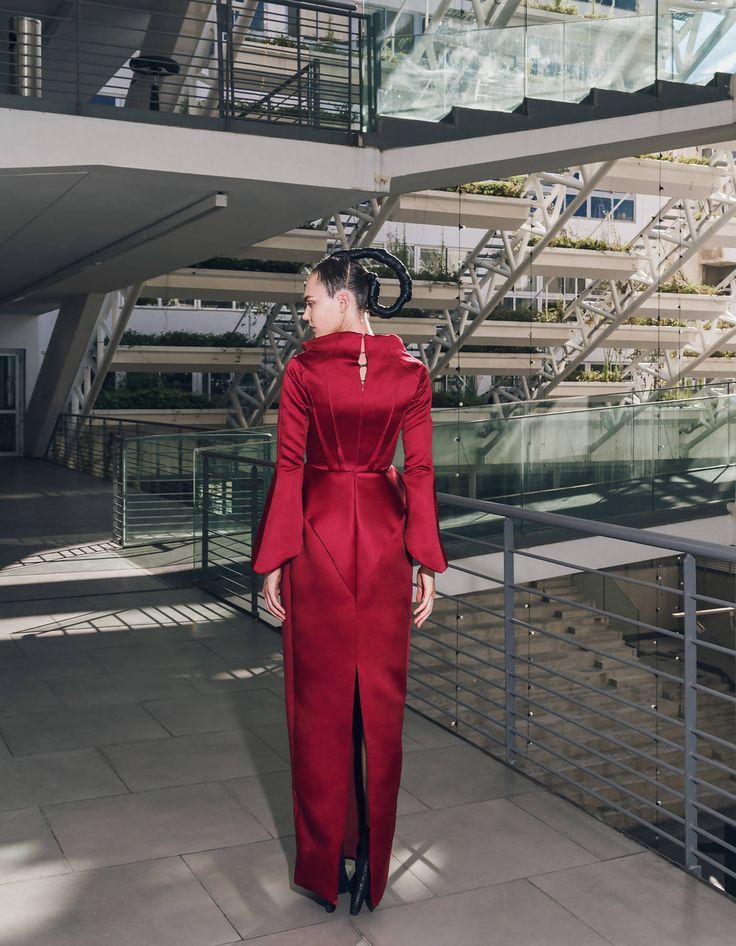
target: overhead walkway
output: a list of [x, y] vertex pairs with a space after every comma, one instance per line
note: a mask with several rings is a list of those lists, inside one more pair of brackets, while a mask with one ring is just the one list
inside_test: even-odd
[[[313, 220], [329, 220], [347, 211], [351, 226], [337, 225], [338, 238], [351, 245], [366, 245], [400, 193], [523, 172], [552, 180], [556, 175], [544, 169], [566, 167], [582, 199], [610, 172], [609, 161], [645, 151], [736, 138], [729, 54], [732, 19], [730, 7], [701, 11], [664, 10], [654, 35], [646, 16], [616, 17], [591, 23], [561, 18], [547, 52], [537, 50], [535, 27], [512, 26], [509, 19], [479, 22], [479, 30], [439, 29], [448, 7], [437, 7], [428, 33], [402, 52], [389, 35], [378, 40], [366, 15], [331, 7], [333, 36], [303, 22], [296, 40], [308, 51], [295, 65], [285, 34], [286, 7], [271, 7], [263, 32], [245, 8], [221, 22], [222, 5], [171, 0], [165, 11], [146, 0], [135, 10], [89, 1], [77, 6], [39, 8], [31, 23], [21, 24], [0, 80], [4, 147], [0, 165], [5, 213], [5, 263], [0, 279], [0, 312], [39, 313], [61, 305], [62, 316], [28, 413], [28, 452], [40, 454], [71, 389], [82, 410], [89, 410], [99, 384], [91, 336], [105, 337], [99, 324], [112, 293], [122, 292], [126, 311], [137, 286], [213, 254], [228, 256]], [[396, 108], [395, 92], [415, 67], [433, 73], [431, 85], [415, 85], [421, 103], [443, 103], [441, 114]], [[537, 235], [548, 244], [580, 204], [569, 204], [561, 214], [539, 190], [529, 209], [538, 212]], [[457, 316], [445, 344], [431, 343], [430, 370], [439, 374], [477, 326]], [[277, 395], [286, 350], [275, 358], [260, 400], [246, 421], [256, 424]], [[562, 383], [566, 375], [552, 355], [525, 388]], [[602, 49], [603, 56], [578, 56], [582, 29], [589, 32], [587, 51]], [[514, 237], [513, 273], [527, 254]], [[30, 56], [29, 74], [15, 74], [23, 50]], [[625, 278], [612, 261], [609, 278]], [[513, 58], [521, 40], [528, 58]], [[104, 36], [105, 56], [95, 57]], [[164, 71], [154, 78], [152, 60]], [[545, 242], [538, 246], [543, 266]]]

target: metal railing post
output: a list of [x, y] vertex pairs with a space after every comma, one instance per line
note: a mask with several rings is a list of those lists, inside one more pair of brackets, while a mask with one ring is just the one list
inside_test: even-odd
[[[251, 484], [250, 521], [251, 549], [253, 549], [253, 545], [256, 533], [255, 528], [258, 516], [258, 470], [256, 466], [251, 466]], [[251, 612], [254, 617], [258, 617], [258, 574], [251, 569], [250, 574], [251, 608]]]
[[80, 79], [81, 65], [80, 61], [81, 53], [81, 0], [76, 0], [75, 9], [75, 107], [75, 111], [79, 114], [81, 102], [81, 84]]
[[684, 628], [683, 677], [684, 718], [683, 722], [684, 738], [684, 819], [685, 868], [700, 877], [702, 869], [698, 859], [698, 837], [697, 830], [698, 817], [697, 798], [698, 794], [697, 775], [697, 738], [695, 731], [697, 723], [697, 642], [696, 587], [696, 561], [692, 553], [685, 553], [682, 560]]
[[203, 452], [202, 459], [202, 518], [201, 563], [202, 571], [205, 571], [209, 566], [209, 460], [207, 454]]
[[303, 112], [303, 86], [301, 52], [301, 12], [298, 5], [295, 10], [296, 29], [297, 69], [297, 98], [298, 104], [297, 108], [298, 114], [298, 124], [302, 124]]
[[126, 442], [122, 434], [119, 441], [120, 461], [121, 495], [121, 539], [123, 547], [126, 545], [127, 533], [127, 455]]
[[514, 566], [514, 522], [508, 516], [504, 521], [503, 578], [504, 586], [504, 640], [505, 662], [505, 707], [506, 761], [510, 764], [516, 764], [516, 717], [515, 628], [514, 619], [515, 609]]

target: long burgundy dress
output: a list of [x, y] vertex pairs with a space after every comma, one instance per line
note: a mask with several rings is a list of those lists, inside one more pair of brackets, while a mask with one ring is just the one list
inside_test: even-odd
[[[290, 745], [296, 849], [295, 883], [336, 904], [340, 853], [355, 858], [359, 831], [359, 737], [354, 737], [355, 697], [366, 745], [369, 834], [370, 901], [375, 905], [382, 898], [388, 877], [402, 764], [402, 735], [413, 602], [412, 558], [439, 573], [448, 567], [439, 531], [432, 450], [431, 389], [428, 367], [408, 353], [399, 335], [365, 335], [366, 375], [362, 385], [358, 365], [362, 334], [343, 330], [303, 342], [303, 351], [286, 364], [278, 410], [276, 467], [252, 550], [252, 570], [264, 574], [282, 565], [281, 599], [287, 615], [282, 628], [287, 721]], [[403, 475], [391, 464], [400, 430], [406, 455]]]

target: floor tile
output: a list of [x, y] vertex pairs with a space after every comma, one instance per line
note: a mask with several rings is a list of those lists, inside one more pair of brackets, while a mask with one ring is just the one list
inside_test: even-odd
[[265, 828], [252, 816], [217, 782], [60, 804], [43, 806], [43, 811], [65, 855], [75, 870], [82, 870], [260, 841], [271, 837]]
[[734, 926], [736, 922], [736, 904], [649, 850], [637, 854], [575, 868], [530, 876], [531, 882], [571, 913], [578, 917], [616, 946], [701, 946], [725, 946], [734, 942]]
[[43, 753], [0, 761], [0, 811], [49, 803], [123, 793], [128, 790], [96, 748]]
[[112, 744], [144, 739], [168, 738], [169, 732], [140, 706], [133, 704], [115, 704], [109, 706], [17, 715], [0, 719], [0, 732], [15, 756], [100, 745]]
[[240, 804], [245, 810], [253, 815], [268, 831], [273, 838], [294, 835], [292, 783], [290, 767], [284, 770], [241, 778], [229, 779], [222, 782], [223, 786]]
[[190, 681], [201, 692], [211, 694], [218, 694], [248, 690], [269, 688], [275, 692], [283, 698], [284, 687], [282, 666], [265, 662], [258, 664], [254, 662], [248, 669], [231, 668], [226, 671], [214, 672], [206, 675], [192, 676]]
[[135, 791], [245, 776], [284, 770], [289, 765], [267, 746], [253, 733], [247, 730], [229, 730], [220, 732], [172, 737], [168, 739], [129, 743], [107, 747], [102, 751], [131, 791]]
[[95, 676], [105, 672], [103, 668], [86, 652], [75, 653], [24, 655], [4, 659], [0, 664], [0, 687], [10, 683], [32, 680], [54, 680], [65, 677], [87, 675]]
[[589, 863], [596, 859], [590, 853], [505, 799], [487, 801], [398, 816], [393, 848], [394, 855], [436, 894], [444, 894], [519, 878], [546, 870], [555, 870]]
[[7, 683], [0, 686], [0, 717], [28, 713], [41, 712], [60, 709], [64, 709], [64, 704], [52, 690], [45, 681], [25, 681], [16, 683]]
[[[184, 860], [188, 863], [242, 937], [247, 939], [289, 929], [325, 922], [326, 911], [311, 892], [293, 884], [294, 837], [280, 839], [185, 856]], [[431, 892], [393, 858], [385, 901], [390, 904], [410, 902], [431, 897]], [[341, 894], [336, 912], [330, 916], [336, 919], [348, 911], [349, 895]]]
[[[531, 791], [533, 783], [521, 774], [477, 749], [456, 739], [455, 745], [406, 753], [403, 759], [402, 780], [404, 787], [430, 808], [438, 808]], [[458, 772], [462, 772], [462, 778], [458, 778]]]
[[249, 942], [258, 946], [370, 946], [360, 933], [352, 926], [347, 916], [341, 919], [264, 936], [251, 940], [240, 942]]
[[11, 946], [131, 946], [218, 946], [237, 941], [238, 935], [180, 858], [167, 858], [159, 860], [26, 881], [0, 887], [0, 912], [4, 942]]
[[0, 885], [32, 878], [70, 872], [71, 868], [63, 854], [40, 810], [36, 807], [26, 807], [0, 813]]
[[144, 705], [148, 712], [174, 735], [205, 732], [229, 729], [242, 729], [285, 720], [285, 701], [269, 689], [255, 689], [253, 690], [220, 695], [200, 695], [171, 700], [146, 701]]
[[512, 795], [509, 800], [593, 854], [598, 859], [617, 857], [627, 854], [641, 852], [642, 846], [621, 832], [605, 824], [564, 799], [550, 793], [537, 791]]
[[[363, 909], [352, 921], [372, 946], [506, 946], [611, 946], [605, 939], [551, 900], [542, 896], [526, 879], [476, 889], [389, 909], [378, 908], [371, 913]], [[640, 939], [639, 946], [649, 941]]]
[[143, 701], [152, 699], [181, 697], [193, 694], [196, 690], [189, 678], [187, 671], [165, 670], [152, 670], [112, 674], [105, 672], [97, 676], [54, 680], [50, 685], [53, 692], [68, 708], [76, 708]]
[[456, 734], [429, 720], [407, 707], [404, 716], [404, 732], [422, 747], [427, 748], [438, 748], [444, 746], [455, 746], [459, 742]]
[[139, 643], [134, 646], [125, 648], [99, 648], [95, 650], [95, 659], [107, 670], [112, 673], [163, 668], [179, 668], [194, 667], [212, 669], [226, 669], [227, 662], [197, 641], [183, 641], [181, 642], [144, 645]]

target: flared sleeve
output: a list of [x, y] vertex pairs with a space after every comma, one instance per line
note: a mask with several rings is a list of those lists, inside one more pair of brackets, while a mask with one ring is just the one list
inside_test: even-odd
[[303, 512], [302, 493], [306, 440], [311, 404], [298, 357], [293, 357], [286, 365], [282, 382], [277, 420], [277, 456], [274, 473], [265, 502], [262, 517], [252, 547], [250, 564], [253, 572], [265, 574], [281, 566], [300, 552], [303, 540]]
[[447, 570], [448, 562], [440, 535], [432, 447], [432, 431], [433, 427], [431, 415], [432, 393], [430, 376], [426, 365], [422, 364], [417, 388], [405, 413], [402, 425], [402, 436], [405, 459], [402, 477], [406, 490], [407, 515], [404, 531], [405, 545], [410, 555], [420, 564], [439, 573]]

